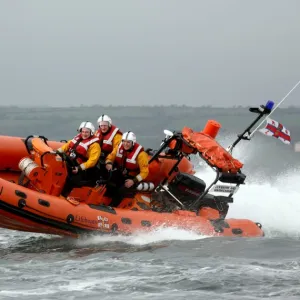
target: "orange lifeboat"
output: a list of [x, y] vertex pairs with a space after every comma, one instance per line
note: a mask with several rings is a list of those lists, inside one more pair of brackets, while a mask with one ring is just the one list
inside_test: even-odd
[[[64, 155], [58, 155], [55, 151], [62, 143], [48, 140], [43, 137], [31, 136], [27, 138], [0, 136], [0, 226], [9, 229], [42, 233], [75, 236], [91, 233], [110, 233], [129, 234], [139, 231], [149, 231], [162, 227], [174, 227], [193, 231], [204, 235], [221, 236], [259, 237], [264, 235], [260, 224], [246, 219], [226, 219], [228, 209], [238, 186], [245, 183], [246, 176], [241, 172], [243, 164], [223, 148], [215, 139], [222, 125], [210, 119], [202, 132], [196, 132], [185, 126], [181, 132], [167, 132], [166, 137], [158, 150], [149, 154], [150, 173], [145, 182], [138, 185], [134, 193], [126, 194], [118, 207], [110, 207], [111, 199], [106, 192], [106, 182], [95, 181], [94, 187], [73, 188], [71, 196], [66, 199], [59, 197], [67, 175], [67, 161]], [[209, 185], [196, 176], [190, 159], [190, 155], [199, 155], [216, 173], [216, 179]]]

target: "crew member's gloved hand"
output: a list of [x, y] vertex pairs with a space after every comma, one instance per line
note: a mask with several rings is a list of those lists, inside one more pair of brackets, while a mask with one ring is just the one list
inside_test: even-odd
[[109, 163], [106, 163], [106, 169], [109, 171], [111, 171], [113, 166], [111, 162], [107, 162]]
[[125, 187], [128, 188], [132, 187], [134, 185], [134, 181], [131, 179], [126, 179], [125, 182]]
[[77, 174], [79, 170], [79, 167], [73, 167], [72, 169], [72, 173], [75, 174]]

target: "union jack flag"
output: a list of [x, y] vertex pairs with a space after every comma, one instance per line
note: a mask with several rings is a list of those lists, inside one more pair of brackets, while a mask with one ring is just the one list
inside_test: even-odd
[[286, 129], [283, 125], [276, 121], [268, 118], [266, 121], [267, 123], [265, 127], [265, 128], [258, 130], [262, 133], [268, 136], [272, 136], [280, 140], [284, 143], [286, 144], [290, 144], [291, 142], [291, 140], [290, 131]]

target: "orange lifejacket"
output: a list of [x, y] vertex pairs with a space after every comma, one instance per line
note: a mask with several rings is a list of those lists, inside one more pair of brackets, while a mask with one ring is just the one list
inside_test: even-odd
[[139, 166], [137, 162], [137, 158], [140, 152], [144, 151], [143, 147], [137, 143], [135, 143], [132, 149], [133, 150], [127, 151], [125, 150], [122, 144], [119, 145], [115, 160], [116, 165], [122, 169], [126, 169], [132, 171], [139, 170]]
[[82, 137], [81, 133], [80, 133], [71, 140], [67, 153], [72, 159], [72, 153], [75, 153], [76, 157], [73, 158], [76, 159], [77, 163], [80, 164], [85, 162], [88, 160], [87, 156], [87, 152], [90, 145], [96, 142], [99, 142], [99, 138], [94, 136], [92, 136], [86, 139], [82, 139]]
[[109, 153], [111, 153], [113, 149], [113, 140], [116, 134], [118, 133], [122, 134], [122, 132], [116, 126], [112, 125], [108, 131], [104, 134], [102, 133], [100, 127], [97, 131], [95, 135], [95, 136], [99, 138], [99, 141], [101, 149], [101, 156], [105, 155], [104, 156], [106, 157]]

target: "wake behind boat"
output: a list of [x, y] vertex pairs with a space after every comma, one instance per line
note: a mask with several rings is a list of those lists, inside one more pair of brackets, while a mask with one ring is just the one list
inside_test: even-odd
[[[264, 116], [271, 112], [272, 107], [263, 105], [258, 108], [250, 108], [250, 111], [259, 115], [230, 147], [230, 151], [225, 150], [215, 139], [221, 126], [217, 121], [209, 121], [202, 132], [196, 132], [185, 126], [181, 132], [164, 131], [166, 136], [158, 150], [148, 152], [150, 172], [146, 181], [139, 184], [134, 191], [124, 195], [123, 201], [116, 207], [109, 206], [112, 200], [105, 186], [110, 182], [95, 179], [93, 187], [75, 188], [68, 200], [60, 197], [67, 175], [67, 169], [70, 159], [66, 154], [56, 152], [63, 142], [48, 141], [45, 137], [30, 136], [25, 139], [16, 137], [0, 136], [0, 226], [7, 229], [77, 237], [83, 234], [97, 233], [120, 234], [131, 234], [138, 231], [149, 231], [162, 227], [174, 227], [193, 231], [203, 235], [222, 236], [260, 237], [264, 235], [261, 224], [247, 219], [226, 219], [229, 203], [233, 203], [233, 196], [239, 186], [245, 184], [246, 176], [241, 170], [244, 165], [230, 153], [236, 144], [247, 137], [252, 127]], [[208, 184], [194, 175], [195, 171], [190, 161], [190, 155], [198, 155], [216, 172], [214, 181]]]

